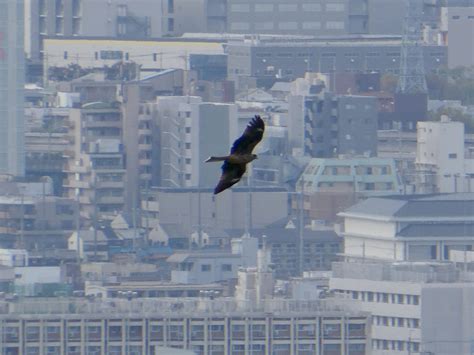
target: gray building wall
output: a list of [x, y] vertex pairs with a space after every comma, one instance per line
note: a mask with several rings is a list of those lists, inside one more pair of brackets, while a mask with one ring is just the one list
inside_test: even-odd
[[252, 0], [228, 0], [227, 31], [233, 33], [256, 33], [322, 35], [338, 35], [352, 33], [367, 33], [367, 0], [335, 0], [325, 2], [302, 0], [291, 1], [287, 0], [260, 1], [256, 3]]
[[377, 150], [378, 103], [376, 97], [343, 95], [338, 97], [337, 117], [338, 127], [338, 143], [337, 154], [344, 154], [353, 153], [360, 154], [368, 153], [372, 156], [377, 156]]
[[192, 153], [197, 154], [197, 159], [193, 159], [196, 165], [198, 172], [198, 186], [205, 187], [212, 187], [216, 185], [221, 174], [221, 167], [222, 163], [203, 163], [210, 155], [219, 156], [224, 156], [229, 154], [232, 143], [237, 137], [237, 108], [235, 105], [204, 103], [199, 105], [199, 128], [197, 132], [198, 137], [193, 143], [199, 144]]
[[474, 65], [474, 43], [473, 39], [474, 31], [474, 5], [471, 7], [450, 7], [447, 9], [448, 23], [448, 66], [452, 68], [459, 66], [464, 66], [469, 67]]
[[368, 29], [370, 34], [402, 34], [404, 16], [405, 14], [405, 2], [398, 0], [368, 0]]
[[472, 341], [474, 334], [474, 286], [467, 284], [460, 283], [458, 284], [450, 284], [424, 285], [421, 292], [421, 324], [422, 350], [429, 354], [443, 355], [460, 354], [472, 354]]
[[[161, 37], [166, 31], [162, 24], [162, 18], [167, 12], [167, 8], [168, 2], [160, 0], [135, 0], [131, 1], [123, 0], [111, 0], [107, 1], [87, 0], [82, 0], [82, 36], [98, 37], [102, 36], [113, 37], [130, 37], [139, 38], [150, 37], [154, 38]], [[123, 20], [119, 17], [128, 17], [133, 23], [148, 27], [147, 35], [135, 35], [130, 31], [132, 27], [127, 24], [123, 33], [118, 24]], [[98, 18], [108, 19], [105, 21], [97, 21]], [[122, 23], [126, 23], [128, 19], [124, 19]]]
[[95, 0], [46, 0], [42, 1], [36, 0], [25, 0], [25, 17], [26, 23], [25, 30], [25, 49], [28, 57], [36, 61], [42, 59], [43, 39], [47, 37], [67, 37], [74, 36], [97, 37], [132, 37], [136, 38], [161, 37], [167, 31], [162, 22], [166, 20], [168, 2], [161, 0], [136, 0], [132, 1], [120, 0], [99, 1]]
[[45, 37], [56, 36], [69, 36], [80, 35], [83, 27], [82, 22], [82, 13], [81, 0], [65, 0], [58, 2], [54, 0], [46, 0], [42, 1], [34, 0], [25, 0], [25, 51], [28, 57], [35, 61], [40, 60], [42, 56], [43, 47], [42, 42]]
[[246, 226], [250, 217], [250, 225], [254, 228], [261, 228], [288, 216], [288, 195], [286, 190], [282, 188], [252, 188], [250, 213], [248, 215], [248, 193], [245, 187], [236, 187], [214, 197], [212, 189], [201, 189], [200, 196], [197, 189], [158, 189], [150, 192], [158, 202], [160, 207], [159, 216], [160, 223], [181, 224], [185, 230], [196, 230], [199, 224], [198, 206], [201, 200], [201, 226], [206, 229], [212, 228], [223, 229], [241, 229]]
[[[290, 119], [289, 133], [290, 139], [290, 148], [303, 149], [304, 155], [322, 158], [330, 158], [342, 154], [356, 154], [360, 155], [370, 151], [370, 156], [375, 156], [377, 151], [377, 101], [376, 97], [344, 95], [337, 96], [331, 93], [327, 93], [322, 96], [289, 96], [290, 105], [289, 109]], [[293, 154], [298, 152], [293, 150]]]
[[24, 78], [25, 74], [24, 63], [24, 50], [23, 46], [24, 38], [24, 4], [22, 0], [0, 0], [0, 174], [9, 174], [17, 176], [23, 176], [25, 169], [24, 134]]
[[[333, 42], [281, 43], [277, 45], [263, 42], [255, 42], [251, 44], [243, 43], [228, 43], [228, 77], [233, 80], [239, 76], [250, 76], [262, 80], [273, 80], [277, 78], [292, 79], [303, 76], [306, 71], [310, 71], [326, 73], [337, 72], [367, 72], [376, 71], [384, 73], [398, 73], [400, 66], [400, 40], [393, 39], [379, 40], [371, 39], [370, 42], [350, 40], [340, 43]], [[424, 47], [425, 72], [433, 71], [447, 65], [447, 50], [446, 46], [426, 45]]]

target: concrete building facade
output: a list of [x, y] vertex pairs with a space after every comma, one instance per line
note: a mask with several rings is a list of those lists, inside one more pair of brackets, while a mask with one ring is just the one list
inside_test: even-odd
[[375, 156], [377, 151], [377, 102], [375, 97], [346, 95], [336, 95], [329, 93], [323, 93], [319, 95], [289, 95], [289, 145], [292, 153], [302, 151], [304, 155], [319, 158], [331, 158], [341, 154]]
[[448, 61], [448, 68], [454, 68], [460, 66], [470, 67], [474, 65], [474, 44], [470, 41], [466, 41], [465, 33], [473, 34], [474, 30], [474, 7], [471, 2], [471, 6], [460, 7], [450, 6], [442, 9], [442, 13], [441, 30], [447, 33]]
[[[323, 73], [344, 72], [363, 73], [375, 71], [382, 73], [398, 73], [400, 68], [400, 59], [401, 41], [400, 36], [348, 36], [336, 39], [321, 40], [321, 39], [294, 40], [282, 39], [275, 41], [260, 39], [233, 41], [228, 44], [228, 78], [232, 80], [240, 76], [256, 78], [258, 83], [264, 83], [270, 86], [278, 79], [292, 80], [299, 77], [303, 77], [305, 72], [318, 72]], [[426, 73], [447, 65], [447, 46], [429, 45], [423, 46]], [[337, 92], [337, 87], [332, 89]]]
[[[142, 225], [149, 225], [151, 229], [161, 223], [179, 224], [187, 231], [196, 231], [200, 225], [204, 228], [221, 230], [230, 229], [237, 229], [241, 230], [243, 226], [249, 226], [250, 231], [254, 228], [261, 228], [288, 216], [288, 195], [286, 189], [278, 188], [252, 187], [250, 196], [246, 187], [237, 187], [231, 189], [215, 198], [213, 194], [213, 188], [202, 189], [192, 188], [177, 189], [167, 188], [154, 188], [147, 193], [148, 198], [142, 202]], [[271, 209], [267, 208], [271, 204]]]
[[44, 40], [44, 52], [48, 59], [44, 66], [66, 67], [70, 64], [77, 64], [84, 68], [102, 68], [106, 65], [110, 66], [119, 61], [132, 61], [142, 66], [142, 69], [189, 69], [189, 54], [201, 54], [220, 55], [224, 54], [223, 44], [226, 40], [219, 38], [165, 38], [145, 40], [113, 39], [101, 38], [97, 39], [91, 38], [72, 38], [53, 38]]
[[0, 3], [0, 174], [5, 174], [17, 176], [23, 176], [25, 172], [24, 131], [24, 78], [25, 74], [24, 61], [23, 36], [24, 26], [23, 8], [24, 4], [23, 0], [2, 0]]
[[447, 116], [443, 116], [440, 122], [417, 122], [417, 149], [415, 165], [416, 169], [416, 176], [415, 187], [419, 193], [442, 193], [471, 192], [474, 187], [474, 152], [470, 149], [466, 149], [465, 140], [464, 123], [451, 121]]
[[203, 103], [199, 97], [181, 96], [183, 97], [159, 97], [156, 104], [158, 120], [160, 129], [161, 173], [160, 185], [164, 187], [211, 187], [217, 183], [216, 177], [220, 176], [220, 164], [203, 163], [210, 155], [227, 155], [233, 142], [238, 136], [237, 107], [233, 104]]
[[67, 159], [65, 170], [67, 176], [64, 185], [64, 195], [79, 200], [82, 218], [87, 219], [89, 223], [94, 219], [112, 219], [124, 209], [125, 200], [124, 195], [124, 189], [126, 183], [124, 153], [122, 143], [122, 116], [119, 108], [103, 103], [92, 103], [84, 105], [81, 109], [71, 109], [68, 137], [71, 147], [66, 151]]
[[[161, 37], [167, 30], [162, 23], [166, 17], [166, 7], [168, 3], [164, 1], [142, 0], [136, 0], [132, 3], [122, 0], [101, 1], [89, 0], [25, 0], [25, 50], [28, 57], [34, 61], [43, 60], [44, 51], [43, 42], [45, 38], [58, 37], [56, 38], [76, 36], [120, 38], [136, 38], [140, 39]], [[106, 21], [97, 21], [98, 17]], [[51, 59], [46, 55], [45, 60]]]
[[318, 353], [333, 355], [363, 355], [368, 350], [370, 327], [368, 314], [345, 308], [345, 302], [328, 300], [303, 302], [283, 300], [269, 300], [261, 303], [237, 302], [233, 299], [201, 300], [181, 298], [177, 299], [93, 300], [67, 299], [60, 301], [50, 301], [42, 299], [27, 302], [19, 302], [13, 307], [2, 304], [5, 311], [0, 318], [2, 353], [19, 353], [24, 349], [27, 354], [41, 354], [45, 352], [56, 355], [68, 353], [79, 354], [99, 353], [162, 354], [162, 346], [190, 350], [200, 355], [212, 353], [216, 355], [232, 354], [241, 355], [251, 353], [255, 355], [275, 354], [296, 355]]
[[338, 215], [344, 219], [342, 234], [344, 238], [345, 256], [350, 259], [367, 259], [401, 261], [413, 261], [448, 260], [450, 250], [472, 250], [474, 230], [472, 220], [474, 208], [474, 199], [472, 193], [460, 193], [456, 194], [408, 195], [385, 197], [374, 197], [358, 203]]
[[470, 350], [470, 339], [472, 332], [472, 317], [471, 306], [473, 291], [472, 284], [463, 280], [454, 264], [433, 262], [421, 263], [376, 263], [370, 262], [356, 262], [334, 263], [333, 275], [329, 281], [330, 289], [343, 297], [361, 302], [361, 308], [372, 315], [371, 355], [402, 355], [431, 353], [439, 355], [458, 354], [468, 354]]
[[228, 5], [227, 27], [229, 33], [245, 33], [254, 34], [259, 33], [313, 35], [327, 35], [356, 34], [368, 33], [368, 0], [349, 1], [345, 0], [334, 0], [322, 3], [299, 0], [295, 1], [282, 0], [258, 3], [248, 0], [229, 0]]
[[55, 246], [58, 248], [66, 246], [65, 240], [68, 232], [75, 228], [75, 217], [77, 210], [74, 200], [53, 196], [49, 194], [41, 196], [33, 196], [14, 194], [0, 197], [0, 233], [3, 247], [18, 247], [20, 246], [29, 250], [33, 249], [38, 250], [46, 249]]

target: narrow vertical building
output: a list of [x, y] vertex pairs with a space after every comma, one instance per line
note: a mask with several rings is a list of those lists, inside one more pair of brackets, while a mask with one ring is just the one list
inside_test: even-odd
[[24, 162], [24, 69], [23, 28], [23, 0], [0, 0], [0, 174], [10, 174], [16, 176], [24, 176]]

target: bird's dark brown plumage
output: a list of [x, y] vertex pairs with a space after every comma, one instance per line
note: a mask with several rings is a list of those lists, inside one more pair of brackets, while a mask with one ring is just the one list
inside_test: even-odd
[[260, 116], [256, 115], [249, 123], [241, 137], [240, 137], [234, 142], [229, 156], [225, 157], [222, 167], [222, 174], [213, 194], [217, 194], [225, 190], [239, 182], [246, 170], [246, 165], [257, 157], [251, 153], [255, 147], [262, 139], [265, 127], [264, 122]]

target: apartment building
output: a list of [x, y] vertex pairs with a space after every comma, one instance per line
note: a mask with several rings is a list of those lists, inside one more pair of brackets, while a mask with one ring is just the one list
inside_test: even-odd
[[125, 179], [124, 153], [122, 145], [122, 117], [119, 109], [110, 104], [100, 103], [91, 103], [83, 105], [81, 109], [72, 109], [70, 115], [70, 122], [68, 131], [69, 147], [66, 152], [67, 162], [64, 170], [67, 176], [64, 183], [64, 195], [79, 200], [81, 216], [90, 222], [94, 219], [112, 219], [123, 210], [125, 201], [124, 197]]
[[332, 158], [340, 154], [362, 155], [375, 156], [377, 151], [377, 129], [378, 123], [377, 102], [376, 97], [351, 95], [335, 95], [324, 91], [325, 83], [311, 84], [306, 92], [298, 93], [292, 93], [289, 97], [289, 115], [288, 128], [290, 153], [300, 152], [311, 157], [324, 158]]
[[[395, 195], [402, 193], [400, 183], [394, 160], [389, 158], [375, 158], [357, 157], [351, 158], [343, 156], [339, 158], [323, 159], [315, 158], [311, 159], [296, 183], [296, 189], [300, 194], [291, 194], [291, 208], [294, 214], [298, 216], [300, 208], [302, 208], [306, 220], [320, 221], [326, 224], [334, 223], [337, 219], [337, 214], [353, 205], [358, 200], [372, 196]], [[304, 201], [301, 206], [301, 192], [304, 196]]]
[[359, 301], [363, 310], [372, 313], [371, 353], [375, 355], [392, 355], [433, 353], [442, 355], [455, 354], [466, 354], [470, 352], [470, 335], [472, 331], [472, 314], [465, 309], [470, 307], [474, 290], [470, 278], [464, 278], [452, 263], [432, 262], [390, 262], [386, 263], [367, 261], [334, 263], [333, 274], [329, 281], [329, 287], [340, 296]]
[[415, 187], [419, 193], [439, 193], [471, 192], [474, 187], [474, 150], [465, 147], [465, 140], [464, 123], [451, 121], [447, 116], [443, 116], [440, 122], [417, 122], [417, 145], [415, 166], [416, 170], [415, 177]]
[[227, 155], [234, 140], [238, 137], [237, 107], [233, 104], [203, 103], [199, 97], [181, 96], [158, 97], [156, 105], [160, 129], [161, 175], [160, 186], [176, 188], [183, 187], [213, 187], [216, 183], [216, 177], [220, 176], [220, 164], [203, 163], [210, 155]]
[[18, 194], [5, 195], [0, 197], [0, 233], [3, 247], [16, 247], [20, 246], [29, 250], [34, 249], [44, 249], [49, 248], [54, 245], [57, 247], [66, 246], [66, 239], [67, 235], [75, 226], [76, 205], [74, 200], [65, 198], [48, 195], [37, 195], [35, 196]]
[[82, 354], [99, 353], [120, 354], [160, 354], [160, 347], [169, 347], [193, 350], [195, 354], [223, 354], [242, 355], [250, 353], [255, 355], [274, 354], [284, 355], [309, 354], [344, 355], [364, 355], [368, 347], [371, 327], [368, 315], [348, 307], [346, 302], [339, 300], [322, 300], [302, 302], [281, 299], [264, 301], [256, 304], [252, 302], [237, 302], [231, 299], [204, 300], [188, 299], [122, 299], [106, 300], [96, 299], [88, 300], [71, 298], [53, 301], [42, 299], [12, 303], [2, 302], [2, 311], [0, 318], [2, 352], [9, 354], [17, 353], [38, 354]]

